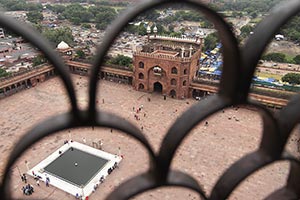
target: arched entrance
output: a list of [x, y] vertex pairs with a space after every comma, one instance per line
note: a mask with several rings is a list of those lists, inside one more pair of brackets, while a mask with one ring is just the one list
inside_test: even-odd
[[198, 89], [193, 89], [192, 94], [192, 95], [195, 99], [199, 99], [200, 97], [204, 97], [205, 95], [205, 91], [197, 90]]
[[153, 88], [154, 92], [162, 93], [163, 87], [161, 83], [157, 82], [155, 82]]
[[141, 82], [138, 87], [139, 90], [143, 90], [144, 88], [144, 86]]
[[177, 97], [176, 96], [176, 91], [175, 90], [171, 90], [170, 92], [170, 96], [173, 98]]

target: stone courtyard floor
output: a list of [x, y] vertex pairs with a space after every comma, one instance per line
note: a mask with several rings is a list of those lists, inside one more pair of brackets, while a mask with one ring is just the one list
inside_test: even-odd
[[[208, 195], [219, 176], [235, 161], [258, 147], [261, 138], [262, 124], [260, 116], [255, 110], [242, 108], [230, 108], [207, 119], [208, 126], [203, 122], [193, 129], [190, 134], [179, 148], [172, 163], [172, 168], [178, 169], [191, 175], [203, 186]], [[46, 187], [42, 181], [38, 187], [32, 177], [28, 177], [28, 182], [34, 186], [35, 192], [30, 196], [23, 195], [21, 189], [24, 184], [20, 179], [19, 170], [22, 174], [27, 171], [27, 164], [30, 169], [44, 159], [63, 144], [64, 140], [69, 139], [91, 145], [95, 142], [102, 141], [104, 151], [114, 154], [118, 154], [120, 148], [121, 154], [125, 156], [120, 165], [89, 198], [90, 200], [103, 199], [117, 186], [122, 182], [131, 177], [147, 170], [149, 162], [147, 152], [139, 143], [118, 131], [107, 128], [83, 128], [60, 132], [47, 137], [35, 144], [22, 155], [16, 163], [12, 174], [10, 187], [12, 196], [16, 199], [57, 199], [64, 200], [75, 199], [75, 197], [52, 186]], [[145, 93], [136, 91], [130, 86], [106, 81], [102, 81], [98, 95], [98, 108], [109, 112], [115, 113], [139, 127], [143, 127], [143, 132], [157, 152], [168, 129], [178, 116], [197, 101], [192, 99], [180, 100], [168, 98], [164, 101], [162, 95]], [[1, 100], [0, 105], [1, 114], [0, 121], [0, 132], [1, 136], [0, 145], [0, 175], [3, 175], [3, 171], [10, 152], [18, 140], [37, 124], [51, 116], [65, 112], [69, 109], [68, 99], [61, 84], [60, 78], [53, 78], [43, 83]], [[263, 199], [275, 189], [284, 185], [288, 172], [289, 164], [285, 162], [279, 162], [261, 170], [243, 182], [233, 193], [229, 199], [239, 199], [246, 200]], [[180, 200], [199, 199], [197, 194], [187, 189], [164, 187], [138, 195], [133, 199], [176, 199]], [[87, 106], [87, 77], [73, 76], [79, 103], [82, 108]], [[292, 152], [296, 153], [295, 130], [287, 148]], [[133, 107], [137, 108], [143, 104], [142, 112], [138, 114], [141, 120], [136, 120], [134, 116]]]

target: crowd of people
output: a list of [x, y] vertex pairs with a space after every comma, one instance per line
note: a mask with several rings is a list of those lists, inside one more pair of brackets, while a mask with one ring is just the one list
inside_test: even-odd
[[27, 185], [27, 178], [26, 174], [23, 173], [21, 176], [22, 183], [23, 181], [25, 184], [22, 188], [23, 194], [27, 195], [31, 195], [34, 191], [34, 190], [33, 186], [28, 183]]
[[31, 195], [34, 191], [34, 190], [33, 186], [28, 183], [28, 184], [22, 187], [23, 194], [27, 195]]
[[[21, 189], [25, 195], [29, 195], [33, 194], [34, 190], [34, 187], [30, 184], [26, 182], [28, 182], [27, 177], [25, 173], [24, 172], [21, 176], [22, 183], [23, 181], [25, 184]], [[37, 186], [40, 186], [40, 179], [42, 179], [42, 177], [34, 172], [33, 170], [32, 173], [32, 174]], [[45, 183], [47, 187], [49, 187], [50, 179], [46, 174], [46, 179]]]

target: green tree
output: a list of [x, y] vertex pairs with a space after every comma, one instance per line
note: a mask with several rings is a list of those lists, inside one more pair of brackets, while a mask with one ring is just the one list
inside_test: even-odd
[[237, 18], [239, 18], [243, 16], [243, 13], [242, 12], [234, 11], [232, 13], [232, 17]]
[[81, 50], [77, 50], [76, 52], [76, 56], [81, 59], [85, 59], [86, 57], [85, 52]]
[[0, 3], [6, 10], [11, 11], [25, 10], [26, 4], [27, 3], [23, 0], [13, 0], [7, 1], [1, 0]]
[[208, 35], [207, 36], [204, 41], [204, 50], [207, 51], [205, 50], [210, 50], [214, 49], [219, 40], [216, 33], [212, 33]]
[[37, 10], [41, 11], [43, 7], [42, 6], [40, 3], [31, 3], [27, 2], [24, 0], [0, 0], [0, 6], [6, 10], [11, 11], [30, 11]]
[[9, 73], [5, 71], [6, 70], [0, 68], [0, 77], [4, 77], [8, 75], [9, 75]]
[[151, 10], [144, 12], [138, 17], [143, 20], [144, 19], [152, 21], [156, 21], [157, 19], [160, 15], [156, 10]]
[[84, 23], [80, 26], [85, 29], [90, 29], [91, 27], [91, 25], [87, 23]]
[[43, 20], [43, 15], [40, 11], [34, 10], [33, 11], [29, 11], [26, 15], [29, 22], [30, 21], [32, 23], [36, 24]]
[[254, 11], [250, 13], [250, 15], [253, 19], [257, 17], [258, 15], [259, 14], [255, 11]]
[[38, 3], [27, 3], [25, 9], [28, 11], [34, 11], [34, 10], [38, 11], [42, 11], [43, 7], [42, 4]]
[[285, 55], [286, 54], [280, 53], [268, 53], [270, 54], [266, 54], [262, 56], [263, 61], [264, 60], [278, 62], [283, 63], [287, 62]]
[[133, 24], [128, 24], [124, 30], [125, 32], [129, 32], [129, 33], [141, 35], [143, 36], [147, 34], [147, 31], [145, 26], [142, 22], [139, 26], [137, 26]]
[[261, 13], [265, 13], [269, 11], [272, 7], [280, 2], [280, 0], [269, 0], [257, 1], [259, 0], [251, 1], [246, 1], [242, 0], [236, 1], [221, 1], [219, 0], [219, 1], [214, 4], [213, 4], [217, 10], [222, 11], [230, 10], [233, 11], [240, 11], [244, 12], [251, 13], [255, 11]]
[[248, 36], [249, 36], [250, 32], [252, 32], [254, 28], [250, 25], [246, 25], [242, 27], [241, 26], [240, 32], [241, 30], [241, 34], [240, 35], [244, 38]]
[[300, 14], [298, 14], [298, 15], [294, 17], [285, 25], [284, 25], [280, 31], [280, 33], [284, 35], [290, 40], [295, 41], [299, 41], [300, 35]]
[[282, 81], [285, 82], [287, 82], [294, 85], [295, 84], [300, 84], [300, 74], [296, 73], [289, 73], [287, 74], [282, 77]]
[[126, 66], [129, 67], [132, 63], [132, 59], [130, 57], [118, 54], [118, 55], [110, 60], [110, 63], [113, 64], [122, 66]]
[[209, 21], [207, 20], [203, 20], [200, 22], [200, 26], [203, 28], [213, 28], [213, 24]]
[[170, 32], [174, 32], [174, 27], [175, 29], [174, 25], [170, 24], [168, 25], [168, 29]]
[[147, 31], [145, 26], [142, 22], [138, 27], [137, 30], [138, 34], [143, 36], [144, 35], [148, 34], [147, 33]]
[[117, 14], [115, 10], [115, 9], [107, 7], [108, 8], [102, 7], [98, 7], [98, 12], [95, 16], [95, 20], [97, 24], [97, 26], [96, 28], [103, 30], [116, 18]]
[[107, 23], [103, 22], [105, 23], [97, 23], [95, 26], [95, 28], [101, 30], [105, 30], [107, 26]]
[[65, 41], [67, 44], [72, 45], [73, 45], [74, 41], [74, 38], [72, 34], [72, 30], [68, 27], [63, 27], [65, 28], [51, 29], [45, 29], [42, 34], [46, 38], [51, 42], [52, 42], [54, 46], [57, 46], [61, 41]]
[[67, 6], [63, 12], [62, 11], [62, 16], [64, 17], [73, 23], [73, 24], [78, 25], [81, 23], [88, 22], [90, 22], [94, 17], [94, 15], [88, 11], [88, 9], [84, 7], [79, 4], [72, 4], [68, 6]]
[[181, 34], [184, 34], [185, 33], [185, 29], [183, 28], [181, 28], [180, 31]]
[[181, 37], [182, 34], [178, 32], [171, 32], [169, 35], [172, 37]]
[[294, 57], [293, 60], [296, 64], [300, 64], [300, 55], [298, 55]]
[[33, 27], [40, 33], [42, 33], [43, 29], [42, 25], [39, 23], [35, 24], [33, 24]]
[[47, 4], [46, 7], [47, 9], [51, 10], [56, 13], [59, 14], [63, 13], [66, 8], [64, 5], [56, 4], [58, 5], [53, 5]]
[[37, 66], [42, 64], [48, 61], [47, 60], [43, 55], [39, 55], [35, 57], [34, 57], [32, 61], [32, 66]]

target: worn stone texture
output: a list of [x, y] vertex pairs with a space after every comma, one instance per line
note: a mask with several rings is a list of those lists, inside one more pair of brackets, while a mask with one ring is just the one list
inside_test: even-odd
[[[172, 163], [172, 168], [178, 169], [191, 175], [203, 186], [207, 194], [209, 194], [220, 175], [233, 163], [243, 156], [258, 148], [262, 132], [262, 122], [257, 110], [246, 108], [231, 108], [217, 113], [199, 124], [193, 129], [178, 149]], [[61, 132], [47, 137], [35, 144], [20, 157], [12, 170], [13, 174], [11, 180], [11, 193], [15, 199], [74, 199], [74, 197], [52, 186], [48, 188], [41, 181], [39, 188], [31, 177], [28, 178], [29, 183], [33, 185], [36, 191], [30, 196], [23, 196], [21, 189], [23, 185], [19, 176], [18, 168], [22, 174], [26, 169], [25, 161], [29, 161], [29, 168], [34, 166], [62, 145], [65, 140], [70, 138], [79, 142], [83, 142], [83, 137], [91, 147], [94, 142], [102, 141], [104, 150], [110, 153], [118, 153], [119, 146], [124, 157], [120, 165], [90, 197], [90, 200], [103, 199], [119, 184], [129, 178], [145, 171], [149, 168], [149, 161], [147, 153], [141, 144], [124, 134], [113, 129], [112, 134], [110, 128], [80, 128]], [[106, 111], [117, 114], [140, 128], [143, 127], [143, 132], [155, 150], [157, 152], [168, 129], [181, 114], [192, 105], [198, 102], [192, 99], [182, 100], [173, 99], [168, 97], [165, 101], [161, 94], [140, 92], [135, 90], [130, 86], [107, 81], [101, 81], [97, 98], [97, 107]], [[2, 176], [7, 159], [16, 142], [28, 131], [38, 123], [51, 116], [68, 111], [70, 107], [68, 100], [59, 78], [55, 77], [36, 86], [0, 100], [0, 108], [1, 112], [0, 123], [1, 138], [0, 143], [0, 171]], [[274, 189], [279, 188], [285, 184], [290, 164], [286, 162], [279, 162], [259, 171], [254, 175], [246, 179], [229, 198], [246, 200], [261, 199], [271, 193]], [[159, 199], [200, 199], [195, 193], [188, 189], [163, 187], [142, 194], [134, 198], [146, 200]], [[88, 102], [87, 95], [87, 77], [73, 76], [79, 103], [81, 108], [86, 108]], [[296, 153], [296, 142], [295, 135], [299, 130], [298, 126], [289, 141], [288, 148], [292, 153]], [[136, 109], [142, 106], [141, 113], [136, 114]], [[134, 118], [135, 114], [139, 115], [140, 121]], [[208, 125], [204, 126], [207, 120]]]

